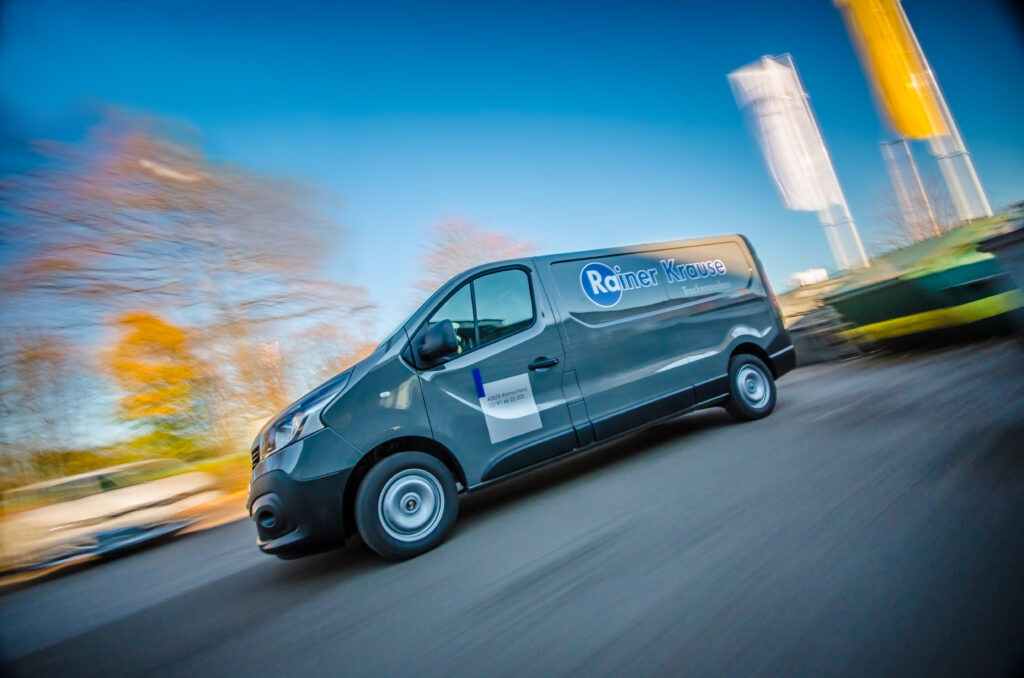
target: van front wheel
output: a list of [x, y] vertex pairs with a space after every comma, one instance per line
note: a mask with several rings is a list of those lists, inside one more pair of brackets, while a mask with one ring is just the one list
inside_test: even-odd
[[403, 452], [385, 458], [372, 467], [360, 484], [355, 501], [355, 517], [359, 532], [366, 544], [377, 553], [389, 559], [400, 560], [411, 558], [432, 549], [443, 541], [454, 524], [458, 509], [458, 498], [454, 478], [444, 463], [432, 456], [418, 452]]
[[731, 359], [729, 373], [730, 395], [725, 404], [726, 410], [736, 418], [745, 421], [754, 420], [768, 416], [774, 409], [776, 401], [776, 385], [771, 371], [759, 358], [748, 354], [738, 354]]

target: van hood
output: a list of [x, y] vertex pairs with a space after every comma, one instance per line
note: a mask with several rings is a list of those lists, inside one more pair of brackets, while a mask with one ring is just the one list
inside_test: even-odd
[[399, 326], [392, 336], [376, 348], [367, 356], [342, 372], [314, 388], [268, 419], [260, 430], [254, 441], [254, 445], [258, 443], [272, 426], [298, 411], [306, 408], [308, 404], [319, 399], [332, 391], [341, 391], [360, 380], [372, 366], [376, 364], [387, 351], [397, 336], [404, 338], [404, 326]]

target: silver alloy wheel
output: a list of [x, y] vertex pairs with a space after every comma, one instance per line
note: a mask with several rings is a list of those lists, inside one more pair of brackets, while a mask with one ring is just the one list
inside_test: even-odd
[[740, 395], [749, 406], [755, 409], [761, 409], [767, 405], [770, 397], [770, 390], [767, 379], [761, 370], [750, 364], [745, 364], [737, 371], [737, 389]]
[[390, 478], [380, 493], [378, 503], [378, 514], [381, 525], [387, 534], [397, 540], [405, 542], [417, 541], [429, 535], [439, 524], [444, 513], [445, 500], [441, 485], [436, 477], [424, 469], [414, 468], [403, 470]]

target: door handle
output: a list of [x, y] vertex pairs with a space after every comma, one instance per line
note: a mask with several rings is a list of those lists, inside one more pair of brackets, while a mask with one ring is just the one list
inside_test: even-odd
[[527, 366], [531, 370], [543, 369], [555, 366], [559, 362], [557, 358], [538, 357]]

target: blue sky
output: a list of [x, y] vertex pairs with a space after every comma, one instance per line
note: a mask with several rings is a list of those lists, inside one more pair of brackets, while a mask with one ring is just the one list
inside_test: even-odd
[[[877, 142], [891, 137], [880, 118], [838, 12], [830, 0], [684, 3], [402, 3], [226, 2], [219, 0], [6, 0], [0, 49], [0, 119], [16, 137], [74, 139], [106, 104], [166, 115], [198, 126], [212, 155], [253, 169], [313, 183], [333, 198], [333, 214], [351, 233], [332, 261], [327, 275], [367, 287], [379, 308], [380, 334], [409, 310], [417, 257], [426, 231], [444, 217], [457, 216], [538, 244], [541, 253], [740, 231], [752, 239], [778, 290], [792, 272], [833, 263], [815, 214], [785, 211], [727, 83], [726, 73], [766, 54], [792, 53], [807, 89], [861, 234], [869, 242], [879, 229], [877, 202], [889, 188]], [[903, 4], [953, 110], [994, 208], [1024, 198], [1024, 36], [1000, 3], [908, 0]], [[935, 165], [922, 153], [923, 171]]]

